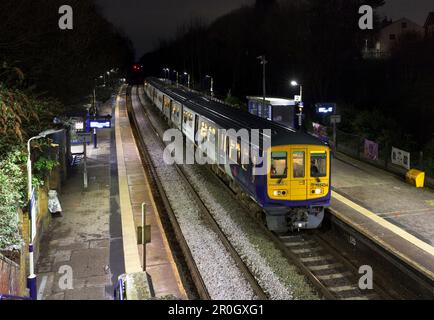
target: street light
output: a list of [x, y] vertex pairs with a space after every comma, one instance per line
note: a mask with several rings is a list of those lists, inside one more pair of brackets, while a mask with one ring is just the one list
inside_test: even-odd
[[168, 82], [170, 79], [170, 70], [169, 68], [165, 68], [163, 69], [165, 78]]
[[265, 55], [260, 55], [262, 56], [258, 56], [257, 59], [260, 60], [260, 64], [262, 65], [263, 77], [262, 76], [263, 88], [263, 102], [265, 106], [266, 94], [266, 65], [268, 62]]
[[184, 72], [184, 75], [187, 76], [187, 85], [190, 90], [190, 74], [189, 74], [186, 72]]
[[297, 82], [298, 81], [292, 80], [291, 82], [291, 86], [296, 87], [296, 86], [300, 86], [300, 95], [299, 100], [301, 101], [298, 101], [299, 113], [297, 114], [298, 118], [298, 124], [300, 129], [302, 125], [302, 121], [303, 99], [303, 89], [302, 85]]
[[32, 173], [31, 150], [31, 141], [39, 139], [44, 138], [55, 133], [63, 131], [63, 129], [55, 130], [51, 129], [42, 132], [36, 136], [30, 138], [27, 143], [28, 160], [27, 161], [28, 185], [28, 197], [30, 214], [31, 220], [29, 224], [29, 234], [30, 238], [29, 243], [29, 275], [27, 281], [27, 285], [29, 289], [30, 297], [35, 300], [37, 299], [37, 279], [35, 273], [34, 264], [33, 247], [34, 233], [36, 233], [36, 226], [32, 225], [36, 222], [35, 212], [32, 207], [31, 200], [32, 202]]
[[178, 71], [174, 70], [173, 71], [176, 75], [176, 86], [178, 86], [178, 79], [179, 75]]
[[207, 76], [205, 77], [210, 79], [210, 90], [211, 96], [214, 96], [214, 92], [213, 88], [214, 82], [213, 77], [212, 77], [208, 75], [205, 75]]
[[298, 81], [292, 80], [291, 82], [291, 86], [296, 87], [296, 86], [300, 86], [300, 102], [304, 101], [302, 99], [303, 89], [302, 85], [297, 82]]

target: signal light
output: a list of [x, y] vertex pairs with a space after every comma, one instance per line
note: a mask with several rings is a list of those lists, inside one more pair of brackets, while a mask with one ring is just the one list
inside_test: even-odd
[[138, 64], [134, 64], [133, 66], [133, 70], [136, 72], [141, 71], [139, 70], [143, 67], [142, 66]]

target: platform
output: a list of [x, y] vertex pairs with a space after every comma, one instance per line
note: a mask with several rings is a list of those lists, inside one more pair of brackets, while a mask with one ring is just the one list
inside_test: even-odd
[[406, 184], [403, 178], [387, 172], [339, 153], [333, 161], [333, 190], [331, 209], [332, 213], [391, 253], [404, 261], [426, 276], [434, 280], [434, 191], [430, 189], [417, 189], [413, 186]]
[[120, 205], [124, 238], [125, 265], [127, 273], [142, 271], [142, 246], [137, 244], [135, 230], [141, 225], [142, 211], [142, 203], [146, 202], [147, 217], [146, 215], [147, 224], [151, 224], [151, 243], [147, 245], [146, 254], [146, 270], [150, 277], [156, 297], [173, 296], [179, 299], [188, 299], [180, 278], [178, 269], [175, 263], [163, 228], [159, 217], [158, 210], [153, 198], [151, 190], [133, 134], [126, 109], [125, 96], [119, 96], [117, 100], [115, 122], [119, 183]]

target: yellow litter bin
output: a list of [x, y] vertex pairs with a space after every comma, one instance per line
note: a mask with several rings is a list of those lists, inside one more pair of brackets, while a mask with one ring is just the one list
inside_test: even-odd
[[413, 185], [417, 188], [424, 188], [425, 172], [420, 171], [415, 169], [411, 169], [413, 170], [408, 171], [406, 175], [406, 179], [408, 183]]

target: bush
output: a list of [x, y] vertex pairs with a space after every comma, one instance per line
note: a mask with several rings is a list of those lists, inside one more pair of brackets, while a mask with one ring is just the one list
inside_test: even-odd
[[17, 149], [9, 153], [5, 158], [0, 161], [0, 250], [3, 250], [22, 245], [22, 240], [20, 234], [20, 226], [18, 214], [18, 209], [24, 207], [26, 203], [26, 183], [27, 181], [25, 173], [26, 154]]

